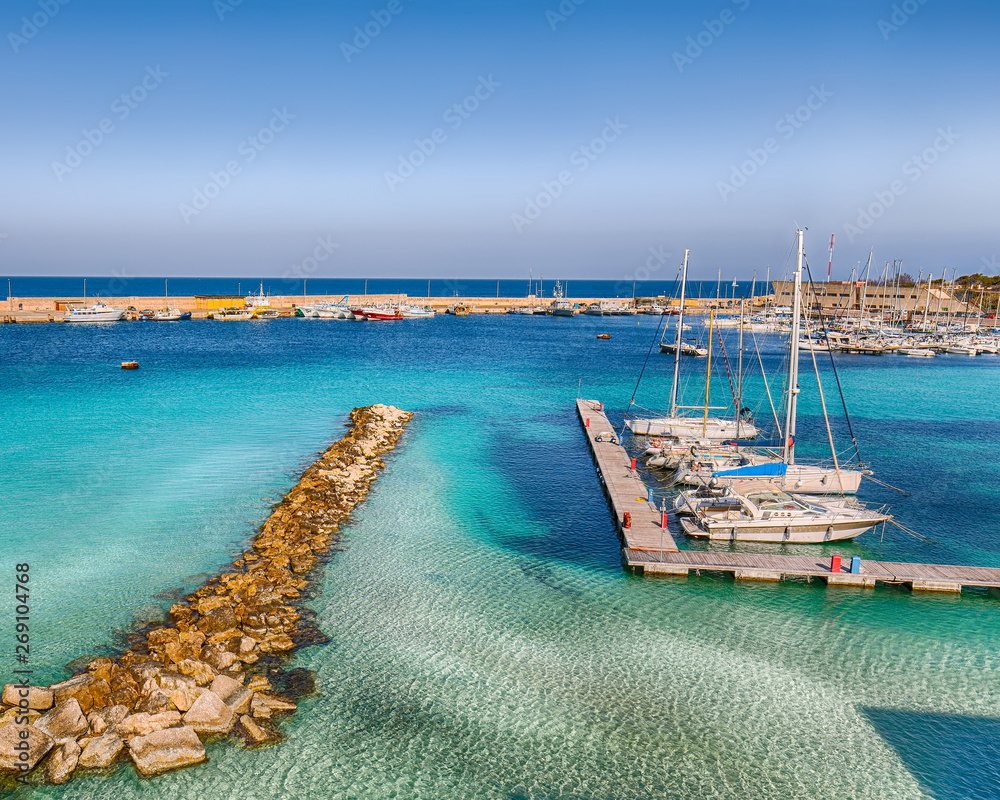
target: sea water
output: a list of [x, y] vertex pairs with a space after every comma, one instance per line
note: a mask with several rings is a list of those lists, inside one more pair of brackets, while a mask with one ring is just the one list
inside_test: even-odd
[[[316, 690], [282, 726], [284, 742], [255, 752], [225, 743], [209, 744], [209, 764], [142, 781], [129, 766], [57, 787], [16, 788], [14, 797], [411, 798], [597, 798], [1000, 797], [1000, 620], [996, 598], [977, 591], [955, 596], [914, 595], [895, 587], [861, 590], [802, 583], [751, 584], [719, 578], [641, 579], [622, 571], [616, 534], [574, 411], [577, 395], [602, 400], [617, 426], [628, 408], [664, 408], [673, 359], [658, 352], [656, 318], [474, 316], [381, 323], [317, 320], [0, 326], [3, 518], [0, 569], [11, 578], [16, 562], [32, 564], [32, 666], [39, 684], [66, 677], [65, 663], [119, 647], [125, 635], [232, 560], [318, 452], [342, 435], [351, 407], [384, 401], [417, 413], [321, 574], [313, 609], [330, 642], [298, 651], [292, 664], [316, 671]], [[871, 558], [996, 565], [1000, 544], [1000, 495], [995, 450], [1000, 424], [994, 397], [1000, 357], [838, 357], [837, 368], [862, 456], [880, 478], [908, 495], [865, 481], [860, 498], [891, 509], [920, 539], [891, 526], [832, 549]], [[826, 433], [808, 355], [802, 357], [799, 454], [823, 457]], [[828, 359], [819, 363], [831, 423], [842, 455], [853, 449]], [[761, 362], [778, 403], [784, 343], [773, 336], [763, 340]], [[685, 359], [681, 392], [689, 404], [704, 402], [705, 360]], [[761, 420], [771, 414], [758, 370], [746, 380], [746, 398]], [[13, 591], [0, 594], [0, 625], [11, 626]], [[725, 405], [728, 380], [713, 378], [710, 403]], [[727, 357], [735, 370], [735, 336], [726, 333]], [[653, 473], [645, 474], [656, 495], [670, 496]], [[123, 360], [139, 360], [137, 371], [121, 371]], [[6, 675], [13, 654], [0, 650]]]

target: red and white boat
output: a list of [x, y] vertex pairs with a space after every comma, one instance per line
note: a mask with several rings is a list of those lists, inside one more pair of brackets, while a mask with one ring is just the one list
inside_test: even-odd
[[352, 309], [352, 313], [366, 320], [382, 321], [387, 320], [395, 320], [404, 319], [405, 316], [397, 305], [387, 307], [365, 307]]

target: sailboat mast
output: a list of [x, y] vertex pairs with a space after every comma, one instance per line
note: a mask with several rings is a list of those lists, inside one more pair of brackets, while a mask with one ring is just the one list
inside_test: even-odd
[[798, 382], [798, 368], [799, 352], [798, 348], [799, 332], [799, 321], [801, 306], [801, 291], [803, 256], [803, 232], [800, 228], [797, 232], [798, 243], [797, 260], [793, 298], [793, 309], [789, 342], [790, 348], [788, 378], [784, 452], [784, 462], [789, 465], [794, 464], [794, 438], [796, 430], [796, 411], [797, 395], [799, 391]]
[[[743, 361], [744, 343], [745, 297], [740, 301], [740, 316], [738, 340], [737, 386], [736, 415], [736, 435], [737, 441], [740, 437], [740, 433], [742, 402]], [[755, 271], [752, 279], [755, 284]]]
[[671, 408], [670, 417], [677, 417], [677, 403], [681, 349], [685, 301], [686, 295], [686, 281], [689, 253], [689, 249], [685, 249], [682, 269], [679, 314], [677, 318], [677, 325], [675, 341], [675, 359], [670, 401]]
[[712, 337], [714, 321], [714, 308], [710, 312], [710, 321], [708, 331], [708, 351], [706, 371], [705, 398], [703, 424], [703, 437], [707, 435], [707, 425], [710, 396], [710, 383], [711, 371], [712, 351], [713, 347], [712, 342]]

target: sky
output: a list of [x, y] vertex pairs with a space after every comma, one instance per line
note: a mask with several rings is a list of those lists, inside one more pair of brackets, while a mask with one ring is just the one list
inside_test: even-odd
[[909, 273], [1000, 273], [998, 230], [1000, 4], [978, 0], [630, 2], [626, 0], [487, 0], [461, 3], [438, 0], [129, 0], [8, 0], [0, 11], [0, 274], [174, 276], [282, 275], [307, 263], [311, 276], [514, 278], [535, 275], [617, 280], [643, 274], [670, 280], [687, 248], [692, 278], [741, 278], [786, 267], [796, 227], [806, 227], [806, 249], [814, 275], [824, 274], [834, 233], [833, 279], [847, 279], [860, 264], [901, 260]]

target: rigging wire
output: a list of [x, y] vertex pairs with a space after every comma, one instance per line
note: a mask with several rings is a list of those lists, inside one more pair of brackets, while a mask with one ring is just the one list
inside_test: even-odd
[[[635, 403], [635, 398], [649, 359], [655, 345], [657, 344], [661, 329], [667, 316], [665, 310], [661, 315], [657, 328], [651, 341], [651, 343], [631, 396], [628, 407], [630, 409]], [[623, 436], [627, 424], [628, 410], [626, 410], [626, 422], [623, 422], [623, 427], [619, 436], [619, 440]]]
[[[861, 456], [859, 446], [848, 411], [846, 401], [834, 358], [832, 350], [828, 350], [832, 370], [836, 381], [842, 404], [850, 436], [854, 446], [860, 468], [864, 468], [864, 462]], [[817, 294], [811, 274], [811, 270], [806, 258], [806, 268], [808, 275], [809, 285], [814, 298]], [[825, 327], [825, 322], [821, 306], [818, 312], [821, 327]]]

